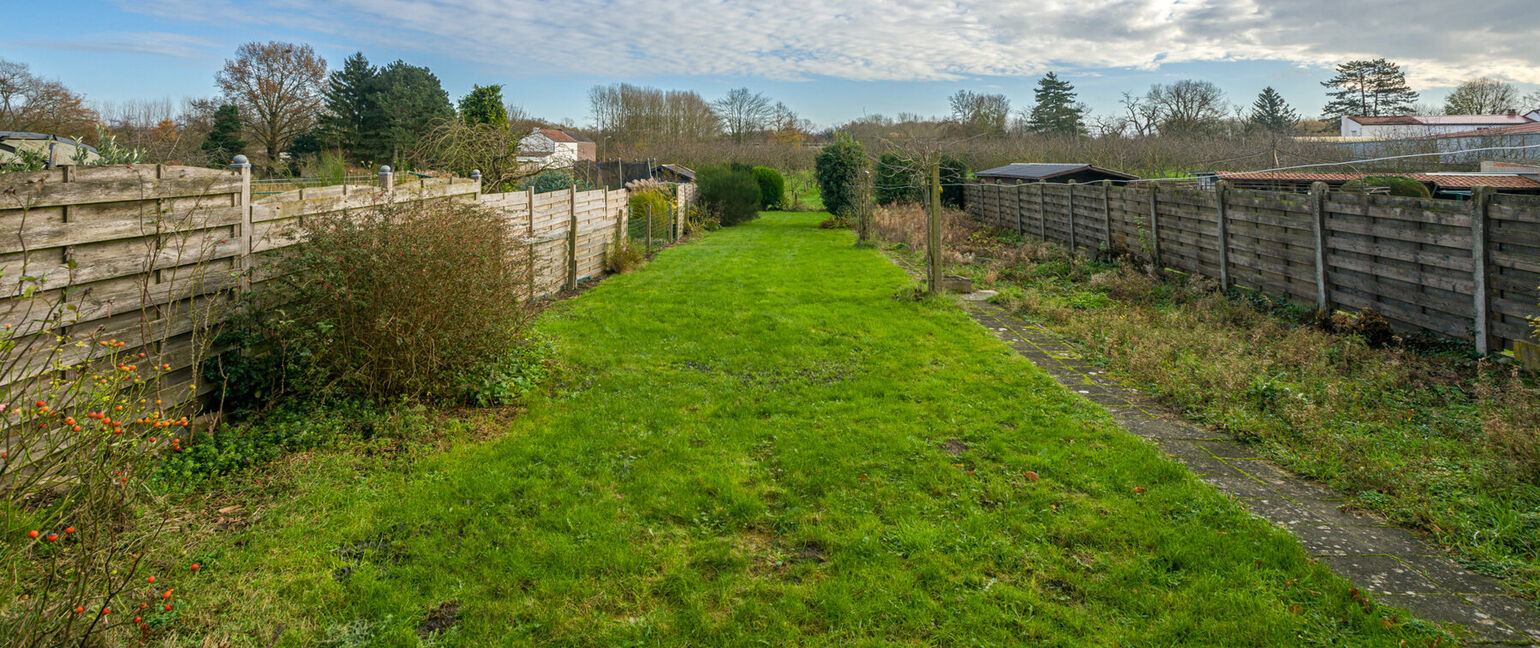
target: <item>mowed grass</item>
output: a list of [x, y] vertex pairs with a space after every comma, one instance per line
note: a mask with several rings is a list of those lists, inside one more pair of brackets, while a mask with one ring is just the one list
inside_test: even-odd
[[340, 452], [315, 454], [266, 476], [279, 496], [248, 528], [217, 537], [198, 554], [206, 563], [174, 633], [190, 640], [285, 646], [453, 646], [982, 645], [1131, 646], [1428, 645], [1441, 634], [1430, 625], [1356, 602], [1350, 586], [1309, 560], [1292, 537], [1248, 515], [1002, 345], [946, 300], [906, 301], [893, 297], [912, 280], [875, 250], [854, 248], [851, 232], [818, 230], [821, 213], [774, 214], [667, 251], [637, 272], [613, 278], [544, 315], [538, 327], [557, 341], [565, 376], [495, 437], [379, 469]]

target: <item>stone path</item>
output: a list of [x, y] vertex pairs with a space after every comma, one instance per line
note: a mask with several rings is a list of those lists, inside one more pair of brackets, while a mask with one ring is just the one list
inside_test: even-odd
[[1129, 431], [1151, 441], [1213, 486], [1237, 499], [1249, 511], [1294, 533], [1314, 558], [1384, 602], [1432, 621], [1461, 624], [1471, 630], [1473, 643], [1540, 645], [1540, 615], [1529, 602], [1511, 595], [1502, 583], [1461, 567], [1413, 533], [1389, 525], [1378, 519], [1341, 510], [1345, 497], [1325, 487], [1287, 473], [1222, 434], [1162, 415], [1148, 398], [1107, 378], [1106, 373], [1081, 361], [1063, 338], [1043, 327], [1021, 319], [986, 301], [985, 292], [963, 297], [964, 308], [979, 322], [1070, 390], [1104, 407]]

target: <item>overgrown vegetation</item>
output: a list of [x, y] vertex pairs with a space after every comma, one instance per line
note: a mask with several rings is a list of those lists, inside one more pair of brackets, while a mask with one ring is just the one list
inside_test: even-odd
[[[1083, 354], [1193, 419], [1254, 443], [1261, 453], [1299, 473], [1323, 481], [1352, 497], [1352, 505], [1376, 512], [1397, 523], [1428, 531], [1472, 567], [1501, 577], [1533, 597], [1540, 591], [1540, 434], [1540, 385], [1507, 365], [1474, 359], [1464, 345], [1420, 337], [1397, 338], [1373, 312], [1316, 321], [1311, 311], [1250, 294], [1222, 295], [1214, 282], [1197, 277], [1152, 278], [1150, 268], [1068, 255], [1056, 246], [1024, 241], [1013, 235], [986, 232], [959, 212], [948, 212], [946, 243], [950, 270], [972, 276], [980, 286], [1000, 290], [999, 301], [1077, 342]], [[889, 239], [923, 247], [923, 215], [915, 207], [882, 210], [878, 229]]]
[[1431, 198], [1431, 194], [1426, 185], [1413, 179], [1400, 176], [1370, 176], [1349, 181], [1341, 187], [1341, 191], [1352, 192], [1372, 193], [1381, 192], [1391, 195], [1426, 199]]
[[502, 361], [522, 340], [527, 265], [524, 253], [500, 215], [452, 200], [382, 205], [371, 209], [304, 219], [297, 234], [300, 242], [283, 250], [275, 263], [273, 284], [260, 292], [256, 323], [235, 327], [230, 336], [241, 346], [209, 370], [227, 382], [236, 377], [252, 397], [268, 398], [285, 391], [366, 399], [435, 398], [457, 402], [485, 398], [485, 390], [497, 388], [471, 378], [478, 369]]

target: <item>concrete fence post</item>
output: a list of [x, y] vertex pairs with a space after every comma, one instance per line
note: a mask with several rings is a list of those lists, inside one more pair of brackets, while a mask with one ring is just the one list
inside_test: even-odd
[[575, 289], [578, 279], [577, 275], [578, 269], [577, 249], [578, 239], [578, 216], [576, 208], [576, 189], [574, 185], [568, 189], [569, 194], [568, 201], [569, 223], [567, 254], [568, 258], [568, 289]]
[[1312, 215], [1315, 255], [1315, 277], [1317, 289], [1316, 303], [1318, 311], [1330, 313], [1332, 307], [1330, 300], [1330, 287], [1328, 283], [1327, 256], [1327, 229], [1325, 203], [1329, 187], [1323, 182], [1314, 182], [1310, 189], [1310, 203]]
[[386, 165], [382, 165], [379, 170], [378, 174], [379, 178], [379, 185], [384, 193], [389, 194], [393, 192], [394, 188], [394, 175], [390, 166]]
[[1477, 353], [1484, 356], [1491, 352], [1490, 345], [1488, 275], [1490, 256], [1488, 247], [1489, 209], [1493, 194], [1492, 188], [1488, 186], [1476, 186], [1472, 193], [1471, 235], [1472, 240], [1473, 280], [1473, 336]]
[[252, 264], [253, 236], [253, 213], [251, 180], [251, 171], [252, 167], [246, 155], [235, 155], [229, 168], [238, 170], [241, 177], [241, 187], [238, 206], [241, 220], [239, 239], [240, 245], [240, 252], [239, 263], [241, 270], [249, 272]]
[[1158, 184], [1152, 182], [1149, 186], [1149, 214], [1150, 248], [1151, 261], [1157, 273], [1163, 269], [1160, 248], [1158, 209]]
[[1067, 191], [1066, 195], [1067, 205], [1066, 213], [1068, 225], [1068, 243], [1071, 253], [1075, 252], [1077, 241], [1075, 227], [1074, 200], [1075, 189], [1077, 184], [1075, 180], [1069, 180], [1066, 184]]
[[1229, 265], [1229, 251], [1227, 231], [1228, 227], [1227, 218], [1227, 199], [1229, 191], [1229, 184], [1225, 181], [1218, 181], [1215, 186], [1215, 193], [1217, 217], [1217, 232], [1219, 260], [1219, 278], [1222, 290], [1229, 291], [1232, 287]]

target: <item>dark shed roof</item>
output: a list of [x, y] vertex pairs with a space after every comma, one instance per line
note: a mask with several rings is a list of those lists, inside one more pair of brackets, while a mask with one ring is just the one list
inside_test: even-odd
[[1086, 164], [1072, 163], [1013, 163], [1006, 166], [975, 172], [975, 177], [986, 178], [1003, 178], [1029, 180], [1047, 180], [1057, 177], [1087, 171], [1103, 175], [1110, 180], [1135, 180], [1135, 176]]

